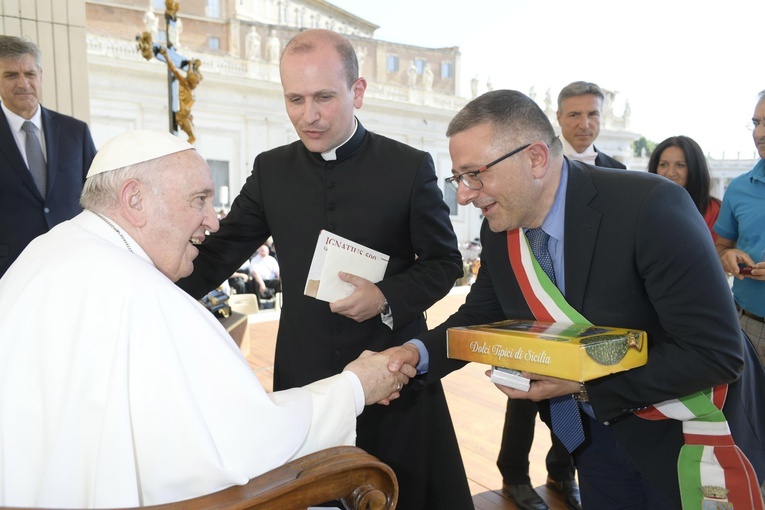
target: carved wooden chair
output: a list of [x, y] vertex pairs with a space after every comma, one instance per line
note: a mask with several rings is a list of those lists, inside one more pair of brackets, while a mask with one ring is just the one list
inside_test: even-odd
[[[141, 510], [204, 510], [208, 509], [223, 510], [304, 510], [309, 506], [340, 499], [349, 510], [394, 510], [398, 496], [398, 484], [394, 473], [388, 466], [359, 448], [347, 446], [341, 446], [320, 451], [295, 460], [250, 480], [246, 485], [230, 487], [215, 493], [179, 502], [146, 507]], [[23, 510], [19, 508], [0, 507], [4, 510]]]

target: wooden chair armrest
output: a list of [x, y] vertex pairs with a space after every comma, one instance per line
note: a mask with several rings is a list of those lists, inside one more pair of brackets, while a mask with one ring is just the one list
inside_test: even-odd
[[[250, 480], [246, 485], [230, 487], [219, 492], [181, 502], [182, 508], [190, 510], [212, 509], [221, 510], [269, 509], [280, 510], [304, 510], [309, 506], [340, 499], [350, 510], [385, 510], [394, 509], [398, 498], [398, 484], [394, 473], [387, 465], [357, 447], [341, 446], [320, 451], [292, 461]], [[173, 510], [181, 508], [173, 504], [146, 507], [146, 510]]]
[[[295, 460], [252, 479], [245, 485], [229, 487], [218, 492], [179, 502], [143, 507], [143, 510], [245, 510], [249, 509], [264, 510], [304, 510], [308, 507], [329, 501], [342, 500], [347, 508], [353, 510], [391, 510], [395, 508], [398, 496], [398, 484], [394, 473], [387, 465], [357, 447], [341, 446], [320, 451]], [[6, 510], [22, 510], [3, 507]]]

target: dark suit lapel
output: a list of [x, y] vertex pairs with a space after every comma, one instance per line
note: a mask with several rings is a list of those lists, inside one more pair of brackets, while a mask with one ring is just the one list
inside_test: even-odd
[[596, 157], [594, 163], [595, 166], [602, 166], [604, 162], [602, 154], [598, 151], [596, 147], [593, 144], [593, 149], [596, 153]]
[[47, 164], [46, 163], [47, 175], [47, 185], [46, 194], [53, 188], [55, 177], [58, 172], [56, 170], [56, 165], [58, 161], [59, 133], [59, 126], [55, 119], [56, 113], [46, 109], [40, 106], [42, 115], [42, 122], [45, 139]]
[[15, 172], [35, 196], [42, 199], [32, 176], [20, 152], [3, 110], [0, 107], [0, 153], [7, 162], [9, 171]]
[[592, 258], [601, 220], [601, 213], [588, 206], [597, 193], [586, 164], [569, 160], [569, 170], [566, 197], [565, 228], [565, 250], [566, 299], [576, 310], [581, 310], [587, 281], [591, 270]]

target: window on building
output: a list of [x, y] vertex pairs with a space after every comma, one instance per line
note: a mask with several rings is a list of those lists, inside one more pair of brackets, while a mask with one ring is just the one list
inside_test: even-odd
[[221, 12], [220, 0], [206, 0], [206, 13], [208, 17], [220, 18]]
[[220, 48], [220, 39], [217, 37], [209, 37], [208, 42], [209, 48], [212, 50], [219, 50]]
[[415, 67], [416, 65], [418, 75], [422, 75], [424, 71], [425, 66], [427, 62], [425, 59], [422, 59], [418, 58], [416, 59], [415, 60]]
[[388, 55], [387, 58], [387, 71], [390, 72], [395, 72], [399, 71], [399, 57], [396, 55]]
[[457, 192], [449, 185], [445, 185], [443, 190], [445, 203], [449, 206], [450, 216], [457, 216], [459, 211], [458, 208], [457, 196]]
[[165, 0], [153, 0], [152, 3], [153, 8], [160, 11], [164, 12], [165, 8]]
[[453, 63], [448, 61], [441, 62], [441, 78], [444, 79], [450, 78], [454, 78], [454, 67]]
[[214, 207], [217, 209], [221, 207], [229, 206], [231, 199], [229, 191], [229, 161], [209, 160], [207, 162], [210, 168], [214, 185], [216, 192], [214, 200]]

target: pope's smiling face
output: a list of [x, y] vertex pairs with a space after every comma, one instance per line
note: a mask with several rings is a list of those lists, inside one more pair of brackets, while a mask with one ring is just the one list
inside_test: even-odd
[[217, 232], [219, 225], [216, 212], [213, 206], [214, 188], [209, 167], [203, 158], [194, 150], [186, 150], [165, 157], [162, 179], [158, 190], [147, 193], [148, 221], [141, 245], [159, 270], [171, 280], [175, 281], [191, 274], [193, 270], [193, 261], [199, 253], [196, 245], [204, 240], [206, 231]]

